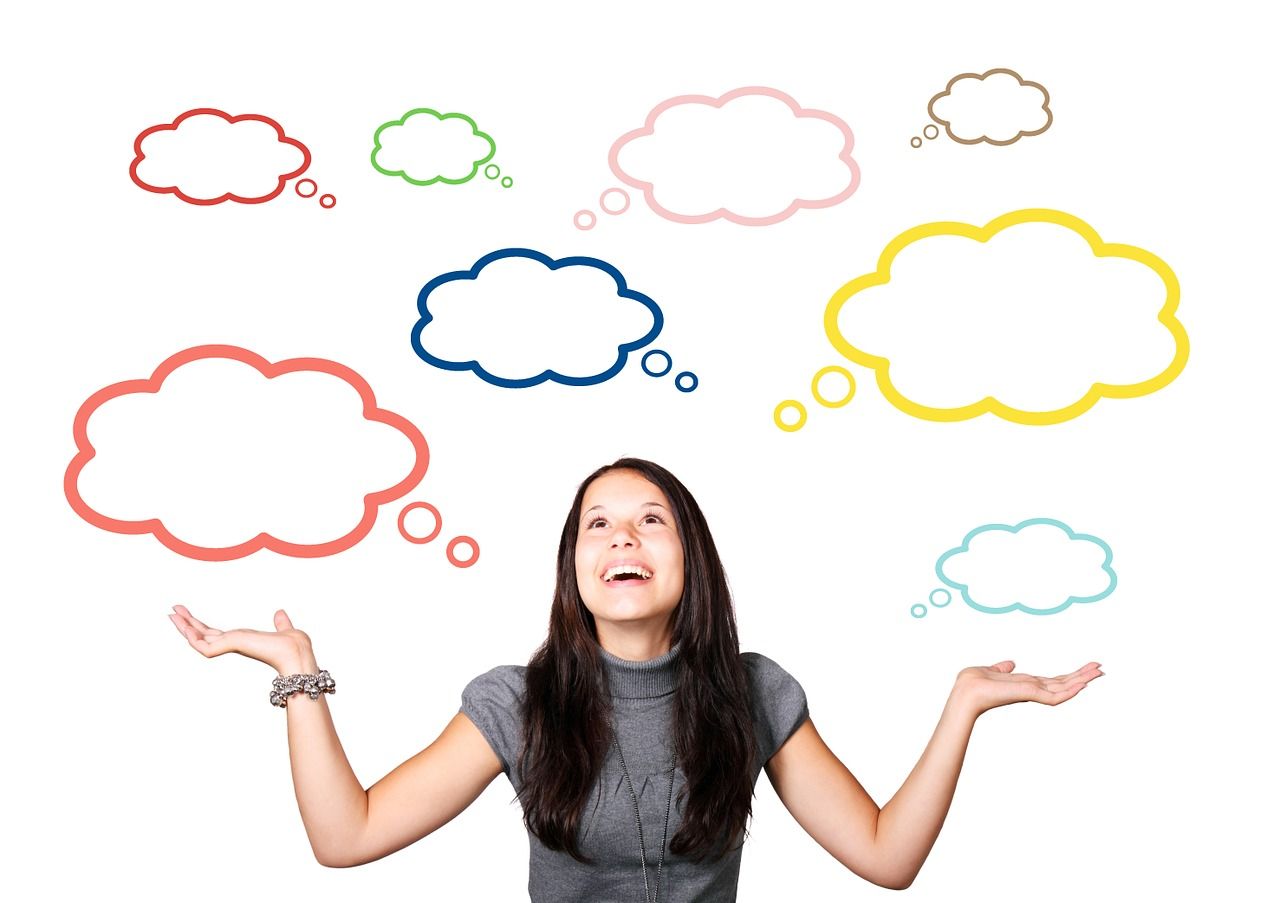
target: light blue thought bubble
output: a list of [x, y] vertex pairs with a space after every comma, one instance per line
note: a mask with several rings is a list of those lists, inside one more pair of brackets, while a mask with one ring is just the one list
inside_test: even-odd
[[[941, 581], [957, 590], [967, 605], [981, 612], [996, 614], [1019, 610], [1030, 614], [1047, 615], [1063, 611], [1072, 605], [1098, 601], [1113, 593], [1117, 584], [1117, 576], [1112, 566], [1113, 554], [1109, 545], [1099, 537], [1073, 531], [1067, 524], [1052, 518], [1032, 518], [1014, 525], [988, 524], [970, 530], [959, 547], [948, 550], [937, 559], [935, 571]], [[1044, 558], [1047, 546], [1053, 544], [1057, 552], [1047, 556], [1048, 560], [1036, 560], [1032, 582], [1038, 578], [1041, 583], [1032, 589], [1028, 582], [1019, 587], [1017, 578], [1009, 575], [1019, 556], [1011, 537], [1031, 538], [1034, 531], [1037, 548], [1030, 548], [1031, 543], [1022, 543], [1022, 563], [1026, 565], [1029, 551]], [[987, 548], [988, 567], [997, 569], [995, 574], [960, 573], [963, 558], [984, 551], [973, 546], [990, 546], [994, 540], [994, 554]], [[1075, 543], [1088, 543], [1091, 550], [1077, 549]], [[1043, 533], [1046, 528], [1058, 531], [1061, 536]], [[974, 589], [976, 581], [984, 579], [981, 590]], [[1022, 596], [1012, 599], [995, 599], [993, 596]], [[1054, 570], [1054, 554], [1057, 558], [1058, 570]], [[1001, 535], [1008, 535], [1010, 539], [1002, 542]], [[1050, 604], [1044, 604], [1049, 597], [1055, 600]], [[990, 559], [1003, 559], [992, 564]]]

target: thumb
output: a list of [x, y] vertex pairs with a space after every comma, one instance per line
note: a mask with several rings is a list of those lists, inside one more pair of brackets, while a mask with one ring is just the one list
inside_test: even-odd
[[1004, 673], [1011, 673], [1015, 667], [1015, 663], [1011, 660], [1005, 660], [992, 666], [993, 669]]
[[283, 609], [279, 609], [274, 616], [274, 624], [277, 631], [281, 632], [294, 629], [292, 624], [289, 618]]

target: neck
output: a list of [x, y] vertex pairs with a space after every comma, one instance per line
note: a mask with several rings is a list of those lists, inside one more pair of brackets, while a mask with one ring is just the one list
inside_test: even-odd
[[669, 624], [656, 625], [622, 624], [601, 621], [597, 618], [596, 628], [598, 641], [601, 647], [611, 654], [626, 661], [641, 662], [650, 660], [663, 655], [670, 651], [672, 644], [672, 632]]
[[602, 648], [600, 652], [609, 694], [614, 700], [629, 699], [654, 699], [669, 695], [676, 689], [679, 649], [677, 645], [664, 654], [644, 661], [623, 660]]

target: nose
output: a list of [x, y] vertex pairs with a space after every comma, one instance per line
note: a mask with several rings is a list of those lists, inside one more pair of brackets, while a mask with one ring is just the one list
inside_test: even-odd
[[619, 524], [615, 529], [610, 538], [610, 548], [631, 547], [635, 547], [638, 543], [638, 539], [630, 525], [624, 522]]

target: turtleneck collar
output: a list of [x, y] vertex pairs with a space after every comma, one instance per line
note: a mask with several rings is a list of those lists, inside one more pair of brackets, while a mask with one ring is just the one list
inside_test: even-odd
[[654, 698], [672, 693], [675, 689], [676, 663], [679, 653], [679, 647], [677, 643], [666, 653], [656, 658], [641, 662], [624, 660], [610, 653], [601, 646], [599, 650], [608, 679], [610, 693], [613, 698], [630, 699]]

